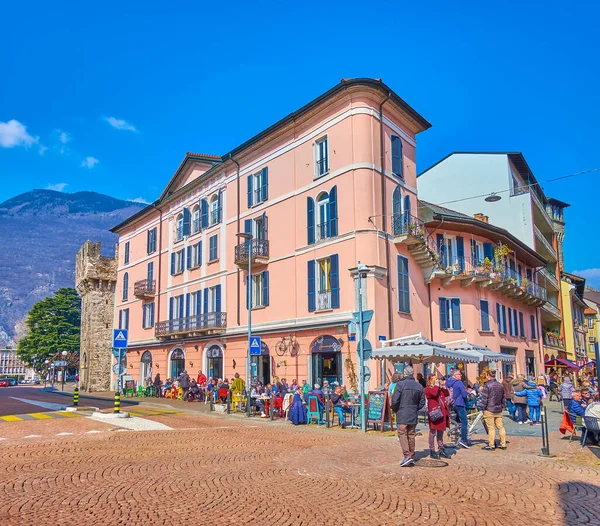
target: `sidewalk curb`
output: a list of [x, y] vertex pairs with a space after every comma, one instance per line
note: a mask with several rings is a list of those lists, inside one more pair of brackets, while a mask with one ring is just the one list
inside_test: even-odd
[[[84, 395], [80, 394], [78, 399], [85, 399], [101, 401], [109, 402], [114, 400], [114, 396], [112, 397], [99, 397], [91, 395]], [[67, 396], [71, 398], [73, 397], [73, 393], [49, 390], [50, 391], [43, 391], [63, 396]], [[140, 405], [140, 402], [132, 400], [128, 400], [123, 398], [121, 400], [121, 405], [129, 404], [130, 405]]]

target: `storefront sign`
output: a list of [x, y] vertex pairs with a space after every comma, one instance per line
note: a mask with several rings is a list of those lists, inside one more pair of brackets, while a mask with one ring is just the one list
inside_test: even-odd
[[214, 345], [207, 349], [206, 353], [206, 357], [210, 359], [211, 358], [222, 358], [222, 352], [221, 348], [217, 345]]
[[337, 339], [332, 336], [322, 336], [313, 342], [311, 347], [311, 351], [313, 354], [320, 353], [328, 353], [341, 352], [342, 345], [342, 340]]

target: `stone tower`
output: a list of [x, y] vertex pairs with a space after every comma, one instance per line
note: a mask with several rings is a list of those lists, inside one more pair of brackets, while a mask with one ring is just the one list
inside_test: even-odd
[[88, 392], [99, 391], [108, 391], [111, 385], [112, 345], [112, 335], [117, 274], [117, 258], [101, 257], [100, 242], [94, 243], [87, 241], [78, 252], [76, 259], [76, 269], [75, 284], [78, 292], [82, 299], [81, 312], [80, 365], [80, 389]]

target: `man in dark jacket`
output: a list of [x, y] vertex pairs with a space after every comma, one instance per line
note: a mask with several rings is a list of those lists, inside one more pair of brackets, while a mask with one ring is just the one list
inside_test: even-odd
[[506, 406], [508, 410], [510, 418], [514, 420], [516, 419], [516, 407], [512, 401], [512, 382], [514, 378], [512, 372], [508, 372], [505, 376], [502, 382], [502, 385], [504, 389], [504, 394]]
[[505, 397], [505, 390], [502, 384], [496, 381], [496, 371], [490, 370], [486, 373], [487, 380], [482, 391], [480, 407], [483, 411], [483, 415], [488, 429], [488, 445], [482, 449], [491, 451], [495, 449], [495, 429], [498, 428], [500, 439], [500, 449], [506, 449], [506, 434], [502, 420], [502, 414]]
[[404, 458], [400, 464], [401, 468], [414, 465], [415, 445], [415, 432], [418, 419], [418, 412], [425, 406], [426, 402], [423, 388], [413, 377], [414, 370], [410, 365], [404, 368], [404, 376], [397, 384], [394, 390], [391, 407], [396, 414], [398, 436], [403, 452]]

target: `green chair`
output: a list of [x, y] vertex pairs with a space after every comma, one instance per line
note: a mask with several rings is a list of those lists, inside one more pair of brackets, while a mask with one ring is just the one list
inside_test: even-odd
[[321, 408], [317, 396], [308, 396], [307, 417], [307, 424], [313, 423], [313, 418], [316, 417], [317, 419], [317, 424], [319, 425], [323, 424], [322, 419], [323, 408]]
[[137, 391], [137, 396], [139, 397], [141, 397], [145, 396], [145, 392], [143, 386], [140, 384], [138, 384]]

